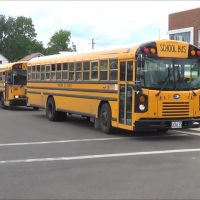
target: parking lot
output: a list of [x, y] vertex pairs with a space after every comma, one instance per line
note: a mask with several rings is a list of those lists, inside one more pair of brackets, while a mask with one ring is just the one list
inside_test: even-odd
[[19, 199], [45, 199], [49, 198], [56, 199], [164, 199], [198, 199], [200, 195], [199, 189], [200, 185], [199, 181], [200, 177], [200, 130], [174, 130], [164, 134], [148, 133], [135, 134], [130, 132], [122, 131], [117, 131], [111, 135], [107, 135], [93, 128], [93, 124], [82, 118], [70, 116], [65, 122], [50, 122], [46, 118], [43, 110], [35, 111], [28, 108], [16, 108], [9, 110], [0, 109], [0, 172], [1, 176], [0, 187], [0, 198]]

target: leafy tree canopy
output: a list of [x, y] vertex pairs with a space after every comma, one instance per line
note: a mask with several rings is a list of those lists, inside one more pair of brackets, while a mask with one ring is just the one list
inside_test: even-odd
[[44, 49], [42, 42], [39, 42], [35, 39], [37, 35], [31, 18], [27, 18], [22, 16], [16, 17], [18, 18], [9, 17], [6, 20], [5, 16], [0, 16], [0, 52], [11, 61], [11, 62], [16, 61], [25, 56], [31, 53], [38, 52], [38, 51], [43, 53]]
[[50, 39], [49, 43], [48, 44], [48, 48], [46, 49], [46, 53], [49, 54], [56, 54], [60, 52], [61, 51], [76, 51], [76, 47], [73, 43], [72, 47], [69, 46], [70, 43], [71, 33], [70, 31], [64, 30], [63, 31], [62, 29], [58, 31], [54, 33], [54, 34]]

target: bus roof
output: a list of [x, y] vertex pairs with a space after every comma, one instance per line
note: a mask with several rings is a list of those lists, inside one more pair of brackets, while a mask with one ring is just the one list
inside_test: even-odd
[[34, 58], [28, 61], [28, 65], [37, 65], [50, 64], [57, 63], [70, 62], [74, 62], [100, 59], [111, 58], [123, 58], [133, 56], [133, 58], [144, 49], [145, 46], [154, 45], [155, 47], [156, 43], [163, 43], [170, 42], [176, 44], [182, 44], [180, 45], [186, 44], [190, 46], [194, 46], [182, 41], [170, 40], [157, 40], [155, 41], [154, 41], [143, 43], [139, 45], [138, 44], [130, 48], [123, 48], [107, 50], [95, 51], [94, 50], [87, 52], [67, 52], [59, 54], [46, 56]]
[[0, 72], [3, 72], [11, 69], [13, 65], [20, 63], [27, 63], [27, 61], [17, 61], [17, 62], [2, 64], [0, 66]]
[[66, 61], [70, 62], [76, 61], [89, 60], [93, 59], [93, 60], [97, 59], [110, 58], [116, 58], [123, 54], [133, 54], [135, 51], [132, 50], [134, 49], [136, 50], [136, 48], [122, 48], [121, 49], [103, 50], [99, 51], [81, 52], [68, 52], [60, 54], [46, 56], [35, 58], [32, 59], [28, 61], [28, 65], [41, 64], [48, 64], [53, 63], [66, 62]]

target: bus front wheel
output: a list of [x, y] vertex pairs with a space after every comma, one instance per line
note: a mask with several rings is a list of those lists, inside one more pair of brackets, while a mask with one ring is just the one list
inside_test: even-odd
[[56, 110], [55, 102], [53, 97], [49, 97], [51, 98], [48, 98], [46, 108], [46, 117], [51, 121], [61, 121], [65, 120], [66, 116], [66, 113], [57, 111]]
[[100, 118], [100, 127], [101, 131], [107, 134], [111, 134], [112, 129], [111, 120], [111, 110], [109, 104], [105, 103], [106, 104], [103, 104], [101, 108], [100, 113], [99, 120]]
[[4, 99], [3, 93], [0, 97], [0, 106], [3, 108], [5, 108]]

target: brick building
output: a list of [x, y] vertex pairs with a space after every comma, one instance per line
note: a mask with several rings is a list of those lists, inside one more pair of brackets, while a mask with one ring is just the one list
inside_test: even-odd
[[199, 47], [200, 47], [200, 8], [195, 8], [195, 9], [179, 12], [170, 14], [169, 16], [168, 29], [169, 39], [176, 40], [186, 41]]

